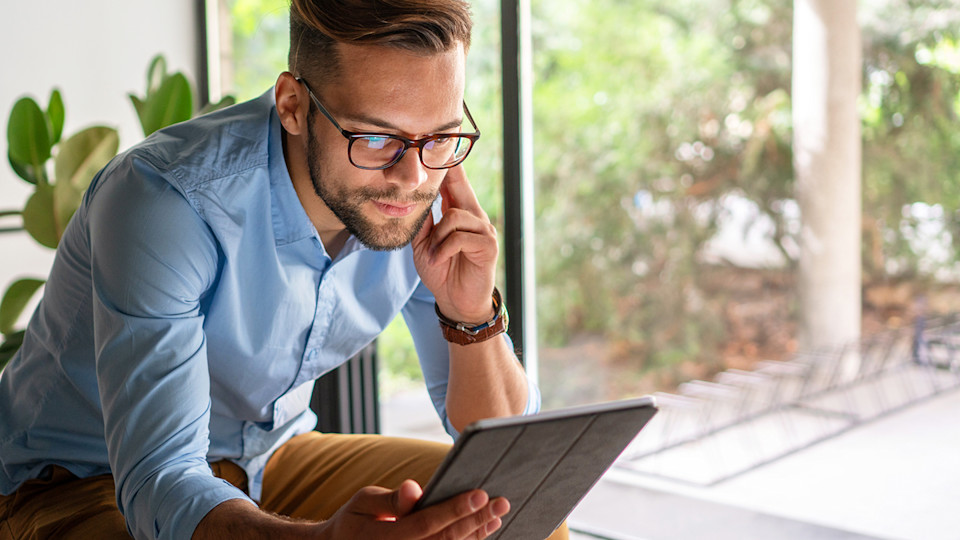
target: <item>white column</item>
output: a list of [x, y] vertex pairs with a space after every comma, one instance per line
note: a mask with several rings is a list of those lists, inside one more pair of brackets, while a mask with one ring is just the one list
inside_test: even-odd
[[860, 32], [856, 18], [856, 0], [795, 0], [792, 86], [796, 193], [802, 216], [801, 251], [798, 282], [800, 303], [799, 345], [806, 350], [844, 345], [859, 339], [861, 320], [861, 138], [857, 102], [861, 87], [862, 58]]

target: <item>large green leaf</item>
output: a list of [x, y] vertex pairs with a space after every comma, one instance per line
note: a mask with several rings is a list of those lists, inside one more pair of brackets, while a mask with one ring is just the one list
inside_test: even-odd
[[145, 102], [144, 114], [140, 117], [145, 136], [149, 136], [152, 132], [167, 126], [190, 119], [193, 113], [193, 99], [190, 85], [183, 73], [175, 73], [164, 80], [157, 91], [149, 94]]
[[144, 125], [146, 112], [146, 106], [145, 102], [135, 95], [131, 93], [128, 96], [132, 103], [134, 107], [142, 127]]
[[201, 115], [216, 111], [233, 105], [236, 103], [236, 99], [232, 96], [229, 95], [222, 98], [219, 102], [215, 103], [210, 103], [201, 109], [198, 114]]
[[8, 288], [0, 301], [0, 333], [5, 335], [13, 333], [17, 322], [20, 316], [30, 300], [45, 282], [44, 280], [29, 278], [23, 278], [12, 283]]
[[62, 236], [68, 222], [79, 206], [84, 192], [97, 172], [101, 169], [116, 155], [119, 145], [119, 138], [116, 129], [102, 126], [95, 126], [83, 130], [72, 136], [61, 144], [55, 159], [54, 209], [54, 218], [58, 237]]
[[45, 161], [50, 158], [52, 145], [46, 117], [40, 107], [32, 98], [24, 97], [16, 102], [11, 112], [7, 132], [9, 154], [12, 160], [19, 163], [33, 166], [35, 170], [40, 169]]
[[3, 336], [3, 341], [0, 345], [0, 369], [1, 371], [12, 358], [17, 351], [21, 346], [26, 332], [22, 330], [11, 334]]
[[51, 146], [59, 142], [62, 134], [63, 127], [65, 120], [65, 107], [60, 93], [57, 88], [52, 91], [46, 114], [49, 124], [51, 140]]
[[[37, 184], [40, 175], [36, 174], [33, 165], [17, 161], [13, 156], [8, 153], [8, 160], [12, 168], [17, 175], [24, 180], [32, 184]], [[42, 168], [40, 172], [44, 172]], [[44, 183], [46, 180], [44, 177]]]
[[54, 171], [56, 171], [56, 182], [53, 187], [53, 215], [58, 237], [63, 236], [63, 232], [80, 205], [83, 194], [93, 177], [115, 156], [120, 145], [120, 138], [115, 129], [102, 126], [94, 126], [77, 133], [62, 143], [54, 161]]
[[116, 155], [119, 145], [119, 139], [117, 131], [113, 128], [102, 126], [94, 126], [85, 129], [75, 134], [61, 144], [54, 162], [56, 184], [68, 183], [73, 187], [82, 191], [87, 187], [95, 174], [102, 168]]
[[146, 97], [149, 98], [154, 92], [158, 91], [161, 85], [166, 78], [166, 65], [165, 58], [161, 55], [157, 55], [152, 60], [147, 71], [147, 86]]
[[48, 184], [41, 183], [36, 185], [36, 191], [28, 200], [23, 211], [23, 217], [24, 227], [31, 236], [40, 244], [51, 248], [56, 248], [59, 241], [59, 237], [54, 214], [54, 188]]

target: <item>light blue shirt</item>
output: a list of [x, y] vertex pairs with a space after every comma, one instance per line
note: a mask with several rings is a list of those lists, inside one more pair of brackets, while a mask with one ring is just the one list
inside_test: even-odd
[[[450, 358], [433, 310], [433, 296], [420, 282], [409, 247], [390, 252], [368, 250], [352, 236], [334, 260], [326, 253], [292, 186], [282, 153], [281, 130], [271, 90], [258, 99], [161, 131], [112, 161], [93, 181], [61, 242], [43, 299], [30, 322], [22, 348], [0, 377], [0, 492], [6, 495], [53, 463], [83, 477], [112, 472], [117, 485], [117, 501], [131, 532], [138, 538], [189, 539], [198, 523], [216, 504], [247, 495], [212, 474], [207, 462], [228, 458], [246, 469], [252, 499], [259, 499], [263, 468], [272, 452], [291, 437], [315, 428], [316, 416], [308, 407], [314, 380], [344, 362], [369, 343], [401, 312], [412, 333], [432, 402], [450, 434], [456, 435], [444, 411]], [[539, 392], [531, 383], [526, 413], [539, 409]]]

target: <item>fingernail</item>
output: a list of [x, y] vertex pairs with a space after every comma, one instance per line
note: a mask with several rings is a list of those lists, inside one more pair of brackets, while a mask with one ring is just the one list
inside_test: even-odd
[[501, 519], [498, 517], [487, 523], [485, 530], [485, 534], [490, 535], [501, 527], [502, 523]]
[[492, 505], [492, 509], [493, 513], [497, 516], [502, 516], [508, 513], [510, 509], [510, 506], [507, 500], [501, 498], [495, 500]]
[[477, 492], [470, 497], [470, 501], [471, 509], [475, 511], [483, 507], [487, 503], [487, 498], [485, 494], [481, 492]]

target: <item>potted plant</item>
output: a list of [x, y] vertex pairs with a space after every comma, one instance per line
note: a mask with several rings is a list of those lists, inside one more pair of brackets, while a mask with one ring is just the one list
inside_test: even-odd
[[[0, 233], [19, 233], [25, 230], [37, 243], [55, 250], [71, 217], [79, 206], [84, 192], [97, 172], [116, 155], [119, 147], [119, 137], [115, 128], [100, 125], [87, 127], [63, 140], [62, 134], [66, 112], [60, 91], [54, 88], [44, 110], [32, 97], [23, 97], [14, 104], [7, 127], [9, 163], [18, 177], [33, 186], [34, 190], [22, 209], [0, 210], [0, 219], [19, 215], [23, 223], [19, 226], [0, 228]], [[147, 90], [144, 96], [129, 94], [145, 136], [159, 129], [232, 104], [235, 100], [229, 96], [200, 110], [195, 109], [191, 84], [181, 72], [167, 73], [165, 59], [160, 55], [153, 58], [147, 71]], [[0, 301], [0, 370], [21, 346], [25, 330], [16, 327], [23, 311], [46, 281], [36, 277], [24, 277], [16, 280], [8, 286]]]

